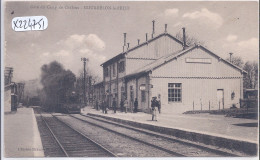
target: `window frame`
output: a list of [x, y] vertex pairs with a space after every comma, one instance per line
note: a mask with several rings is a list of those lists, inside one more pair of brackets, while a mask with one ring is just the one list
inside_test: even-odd
[[[182, 94], [182, 83], [168, 83], [168, 103], [182, 103], [182, 97], [183, 99]], [[176, 86], [176, 85], [180, 85], [181, 86]], [[169, 85], [173, 85], [172, 87]], [[173, 91], [170, 91], [171, 90]], [[170, 96], [171, 95], [173, 96]], [[178, 96], [179, 95], [181, 96]]]
[[120, 63], [119, 61], [119, 70], [118, 68], [119, 72], [120, 73], [121, 73], [125, 71], [125, 61], [121, 61]]
[[109, 67], [105, 67], [104, 74], [105, 77], [109, 77]]
[[115, 67], [116, 69], [115, 64], [112, 65], [112, 71], [113, 69], [112, 73], [113, 71], [113, 77], [117, 76], [116, 75], [116, 71]]

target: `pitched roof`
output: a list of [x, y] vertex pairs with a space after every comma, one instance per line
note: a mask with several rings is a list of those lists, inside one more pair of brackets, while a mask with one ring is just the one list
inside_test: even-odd
[[183, 55], [196, 48], [200, 48], [205, 51], [214, 56], [220, 60], [238, 70], [239, 70], [244, 73], [248, 73], [247, 72], [235, 65], [223, 59], [214, 53], [210, 51], [206, 48], [200, 45], [195, 45], [191, 46], [182, 51], [169, 54], [162, 57], [150, 63], [143, 67], [138, 69], [127, 75], [126, 76], [126, 77], [130, 77], [149, 72], [150, 71], [154, 70], [162, 66], [170, 61]]
[[[101, 66], [106, 64], [116, 59], [120, 58], [125, 55], [125, 54], [130, 52], [147, 44], [148, 43], [149, 43], [163, 36], [167, 36], [176, 41], [176, 42], [181, 44], [182, 46], [183, 44], [184, 43], [170, 34], [166, 32], [161, 34], [160, 34], [151, 39], [140, 44], [131, 48], [124, 52], [120, 53], [117, 55], [113, 57], [101, 64]], [[185, 46], [188, 47], [188, 45]]]
[[244, 73], [247, 74], [247, 72], [241, 68], [226, 60], [221, 58], [221, 57], [214, 53], [210, 51], [210, 50], [203, 46], [199, 45], [197, 46], [207, 52], [216, 57], [225, 63], [238, 70], [239, 70]]

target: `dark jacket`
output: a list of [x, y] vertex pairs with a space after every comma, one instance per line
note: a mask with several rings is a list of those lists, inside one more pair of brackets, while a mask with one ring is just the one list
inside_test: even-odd
[[116, 101], [113, 101], [112, 104], [113, 107], [116, 107]]
[[136, 107], [137, 109], [138, 105], [138, 101], [135, 101], [134, 103], [134, 107]]

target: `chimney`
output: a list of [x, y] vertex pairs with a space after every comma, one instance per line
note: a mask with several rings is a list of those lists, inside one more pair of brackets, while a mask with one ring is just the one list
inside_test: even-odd
[[185, 27], [181, 28], [183, 29], [183, 50], [185, 50], [186, 46], [186, 38], [185, 31]]
[[124, 33], [124, 39], [123, 52], [125, 51], [126, 45], [126, 33]]
[[153, 25], [152, 36], [153, 39], [155, 32], [155, 20], [152, 21]]
[[167, 24], [165, 24], [165, 33], [167, 33]]
[[140, 39], [138, 39], [138, 46], [140, 43]]
[[232, 54], [234, 53], [229, 53], [230, 55], [230, 63], [232, 63]]
[[148, 41], [148, 33], [146, 33], [146, 41]]
[[129, 49], [130, 45], [130, 43], [127, 43], [127, 51]]

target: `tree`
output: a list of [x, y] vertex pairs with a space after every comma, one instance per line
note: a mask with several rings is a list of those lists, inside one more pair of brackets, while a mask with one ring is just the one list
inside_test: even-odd
[[[241, 57], [237, 56], [232, 56], [231, 59], [231, 63], [239, 67], [239, 68], [243, 68], [244, 64], [244, 62]], [[226, 58], [227, 59], [225, 60], [230, 62], [230, 57]]]
[[59, 103], [62, 103], [60, 97], [64, 96], [68, 90], [69, 90], [73, 89], [76, 78], [74, 74], [69, 70], [65, 70], [61, 64], [56, 61], [54, 61], [47, 65], [46, 64], [42, 66], [41, 71], [42, 69], [41, 76], [41, 82], [43, 86], [44, 97], [44, 101], [43, 104], [50, 110], [55, 111], [55, 109]]
[[[247, 74], [245, 74], [243, 80], [243, 84], [244, 88], [251, 89], [257, 89], [258, 85], [258, 63], [255, 61], [247, 61], [244, 65], [244, 62], [241, 57], [237, 56], [232, 56], [231, 59], [231, 63], [241, 68], [247, 72]], [[227, 57], [226, 60], [229, 61], [230, 61], [230, 57]]]
[[[190, 46], [196, 44], [204, 45], [204, 42], [201, 41], [194, 37], [190, 37], [187, 33], [185, 36], [187, 37], [185, 37], [186, 39], [186, 44]], [[180, 30], [175, 36], [177, 39], [183, 42], [183, 34]]]
[[247, 73], [244, 77], [244, 88], [257, 89], [258, 85], [258, 63], [256, 61], [250, 62], [252, 61], [247, 61], [244, 66], [243, 68]]
[[[86, 91], [87, 101], [90, 102], [91, 102], [93, 97], [94, 91], [93, 85], [98, 82], [101, 81], [101, 78], [98, 76], [92, 73], [90, 69], [88, 68], [86, 68], [86, 82], [85, 87], [86, 85], [86, 89], [85, 93]], [[82, 89], [84, 89], [83, 84], [84, 80], [83, 79], [84, 75], [82, 74], [84, 74], [83, 70], [84, 69], [80, 70], [79, 77], [75, 78], [77, 79], [76, 86], [77, 93], [78, 91], [81, 96], [82, 101], [81, 99], [82, 103], [83, 102], [84, 96], [83, 97], [84, 93], [83, 95], [84, 90]]]

